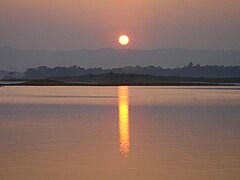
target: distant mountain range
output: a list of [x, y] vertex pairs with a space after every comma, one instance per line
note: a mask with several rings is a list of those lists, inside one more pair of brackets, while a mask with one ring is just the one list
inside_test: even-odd
[[120, 49], [105, 49], [89, 50], [85, 49], [72, 51], [59, 51], [37, 50], [22, 50], [14, 48], [8, 47], [0, 47], [0, 70], [7, 70], [11, 69], [20, 71], [24, 71], [30, 67], [46, 66], [50, 67], [63, 66], [70, 66], [75, 65], [88, 68], [93, 67], [98, 67], [107, 68], [129, 66], [137, 66], [135, 65], [144, 66], [160, 66], [166, 68], [170, 68], [181, 67], [191, 62], [195, 64], [208, 65], [224, 65], [229, 66], [236, 65], [234, 66], [240, 65], [240, 51], [234, 50], [191, 50], [176, 48], [165, 49], [149, 50]]

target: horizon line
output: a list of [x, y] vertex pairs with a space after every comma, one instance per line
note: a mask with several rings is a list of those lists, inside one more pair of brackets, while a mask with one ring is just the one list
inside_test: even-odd
[[0, 48], [6, 48], [18, 50], [27, 51], [47, 51], [56, 52], [60, 51], [64, 52], [84, 51], [92, 51], [105, 50], [130, 51], [152, 51], [165, 50], [169, 49], [168, 50], [172, 49], [171, 50], [175, 49], [191, 51], [240, 51], [240, 49], [225, 49], [227, 48], [219, 49], [213, 49], [195, 48], [191, 48], [173, 47], [168, 47], [161, 48], [149, 49], [125, 48], [112, 48], [108, 47], [98, 48], [88, 48], [70, 49], [53, 49], [35, 48], [21, 48], [5, 45], [7, 46], [0, 46]]

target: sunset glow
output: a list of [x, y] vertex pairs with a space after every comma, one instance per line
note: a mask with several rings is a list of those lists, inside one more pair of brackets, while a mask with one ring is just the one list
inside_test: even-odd
[[129, 147], [129, 109], [128, 89], [128, 87], [126, 86], [120, 86], [118, 90], [118, 98], [119, 116], [119, 124], [120, 142], [120, 151], [124, 157], [128, 157]]

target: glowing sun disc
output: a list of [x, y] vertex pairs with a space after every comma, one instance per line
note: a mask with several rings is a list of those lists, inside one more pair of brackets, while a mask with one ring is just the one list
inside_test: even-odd
[[124, 46], [128, 44], [129, 42], [129, 37], [126, 35], [121, 35], [119, 38], [119, 43]]

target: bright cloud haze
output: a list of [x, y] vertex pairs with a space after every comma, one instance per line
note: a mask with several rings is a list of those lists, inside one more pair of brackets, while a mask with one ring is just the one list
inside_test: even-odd
[[120, 34], [127, 34], [131, 39], [131, 43], [128, 48], [139, 49], [153, 49], [175, 47], [194, 49], [240, 49], [240, 0], [173, 0], [169, 1], [165, 0], [0, 0], [0, 46], [10, 46], [23, 49], [48, 49], [52, 50], [59, 49], [66, 50], [75, 49], [120, 48], [118, 42], [118, 38]]

